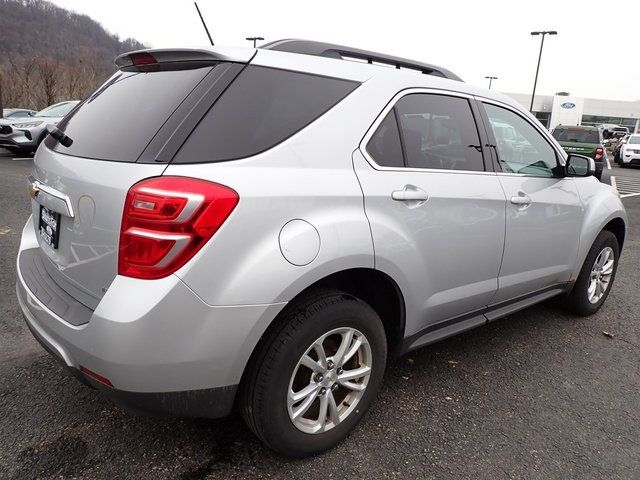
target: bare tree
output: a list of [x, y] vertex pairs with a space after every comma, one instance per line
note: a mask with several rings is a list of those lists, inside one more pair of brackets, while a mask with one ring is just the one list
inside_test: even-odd
[[39, 81], [41, 89], [41, 94], [45, 105], [50, 105], [56, 102], [58, 91], [58, 86], [60, 79], [61, 68], [58, 61], [47, 59], [38, 59], [36, 64], [39, 77]]

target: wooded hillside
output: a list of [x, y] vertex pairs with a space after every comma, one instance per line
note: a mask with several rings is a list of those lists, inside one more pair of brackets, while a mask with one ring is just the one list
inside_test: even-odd
[[142, 44], [133, 39], [122, 40], [106, 31], [101, 25], [86, 15], [74, 13], [43, 0], [0, 0], [0, 105], [7, 107], [18, 107], [38, 109], [59, 101], [84, 98], [110, 75], [115, 69], [113, 62], [114, 57], [126, 51], [144, 48]]

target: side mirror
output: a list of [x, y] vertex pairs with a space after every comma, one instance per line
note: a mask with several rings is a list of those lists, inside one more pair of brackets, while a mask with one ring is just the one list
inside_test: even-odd
[[565, 168], [566, 172], [566, 176], [573, 177], [584, 177], [593, 176], [596, 170], [595, 161], [591, 158], [585, 156], [574, 154], [570, 154], [567, 159]]

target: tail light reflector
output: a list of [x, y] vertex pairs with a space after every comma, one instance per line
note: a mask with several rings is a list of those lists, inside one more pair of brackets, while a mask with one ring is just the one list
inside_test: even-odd
[[168, 276], [188, 262], [217, 231], [235, 208], [239, 200], [237, 192], [226, 186], [203, 180], [186, 177], [166, 176], [146, 179], [132, 186], [127, 195], [124, 208], [119, 243], [118, 274], [143, 279], [156, 279]]
[[81, 365], [80, 364], [79, 368], [82, 373], [91, 378], [109, 387], [113, 388], [113, 385], [111, 381], [107, 378]]

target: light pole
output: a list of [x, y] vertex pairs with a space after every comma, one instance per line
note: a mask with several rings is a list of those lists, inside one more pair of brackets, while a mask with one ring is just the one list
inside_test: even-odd
[[253, 41], [253, 48], [256, 48], [256, 42], [264, 40], [264, 38], [262, 37], [257, 36], [255, 37], [246, 37], [246, 40], [251, 41]]
[[492, 76], [485, 76], [485, 79], [489, 79], [489, 84], [488, 88], [491, 89], [492, 84], [492, 80], [497, 79], [498, 79], [498, 77]]
[[544, 42], [545, 37], [548, 33], [548, 35], [557, 35], [557, 31], [535, 31], [531, 32], [531, 36], [542, 35], [541, 41], [539, 55], [536, 72], [533, 89], [530, 107], [530, 112], [533, 112], [533, 106], [538, 76], [540, 65], [541, 58]]

